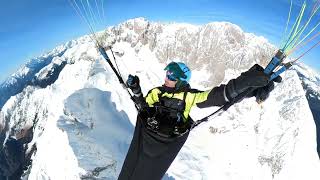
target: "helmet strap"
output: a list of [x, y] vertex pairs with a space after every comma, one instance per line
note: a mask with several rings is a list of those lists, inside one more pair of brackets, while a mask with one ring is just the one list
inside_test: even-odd
[[188, 82], [184, 81], [178, 80], [175, 86], [175, 89], [178, 90], [183, 88], [187, 86], [188, 84]]

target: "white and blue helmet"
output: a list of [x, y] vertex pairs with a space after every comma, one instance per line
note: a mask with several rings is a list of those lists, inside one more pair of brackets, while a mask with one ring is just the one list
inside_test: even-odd
[[178, 80], [186, 82], [190, 82], [189, 81], [191, 77], [191, 71], [190, 69], [185, 63], [181, 62], [171, 62], [163, 69], [167, 71], [167, 75], [168, 79], [173, 80]]

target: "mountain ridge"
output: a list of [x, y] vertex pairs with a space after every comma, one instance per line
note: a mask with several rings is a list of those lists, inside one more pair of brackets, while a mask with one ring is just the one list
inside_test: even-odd
[[[95, 48], [89, 37], [87, 36], [66, 44], [62, 54], [53, 57], [49, 63], [38, 71], [33, 78], [35, 86], [30, 85], [8, 100], [1, 111], [0, 122], [9, 121], [11, 133], [18, 131], [23, 126], [32, 124], [34, 117], [38, 118], [33, 141], [39, 148], [32, 158], [33, 162], [25, 178], [34, 179], [80, 179], [85, 177], [108, 179], [116, 179], [129, 144], [135, 122], [136, 111], [130, 98], [122, 88], [109, 66]], [[296, 71], [290, 70], [283, 75], [285, 82], [277, 84], [269, 99], [265, 103], [257, 105], [254, 98], [247, 99], [231, 108], [220, 116], [196, 128], [190, 135], [189, 139], [168, 171], [164, 179], [291, 179], [318, 179], [317, 171], [319, 164], [316, 158], [314, 125], [312, 115], [300, 81]], [[162, 84], [164, 75], [163, 69], [170, 60], [184, 59], [193, 70], [192, 86], [201, 89], [208, 89], [235, 77], [255, 63], [264, 64], [269, 60], [275, 49], [263, 38], [244, 33], [235, 26], [228, 24], [224, 28], [223, 23], [212, 23], [206, 27], [188, 25], [152, 23], [140, 18], [107, 29], [108, 38], [104, 39], [104, 45], [113, 45], [119, 68], [125, 78], [129, 73], [136, 74], [140, 77], [143, 94], [147, 93], [149, 89]], [[198, 119], [212, 112], [214, 108], [200, 110], [196, 108], [190, 113], [193, 118]], [[109, 167], [97, 176], [93, 176], [93, 170], [100, 167]], [[217, 41], [227, 46], [219, 48]], [[226, 37], [225, 28], [231, 28], [228, 32]], [[214, 39], [204, 38], [209, 34]], [[48, 157], [51, 153], [60, 155]], [[221, 64], [226, 58], [228, 63]], [[298, 168], [301, 171], [292, 171]], [[196, 50], [190, 52], [189, 48]], [[212, 57], [219, 54], [217, 58]]]

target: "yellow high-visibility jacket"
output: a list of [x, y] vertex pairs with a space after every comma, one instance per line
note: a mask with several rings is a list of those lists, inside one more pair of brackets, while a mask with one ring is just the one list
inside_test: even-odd
[[[189, 114], [191, 110], [191, 108], [195, 105], [200, 108], [204, 108], [212, 106], [221, 106], [225, 104], [228, 100], [226, 96], [225, 89], [225, 85], [221, 85], [219, 86], [214, 88], [210, 90], [205, 91], [201, 91], [194, 89], [183, 90], [176, 92], [172, 91], [170, 88], [162, 87], [158, 87], [151, 89], [148, 93], [145, 98], [145, 100], [148, 106], [151, 107], [160, 100], [159, 96], [163, 97], [174, 98], [181, 100], [185, 99], [185, 108], [183, 114], [185, 120], [189, 119]], [[187, 93], [186, 95], [184, 94]]]

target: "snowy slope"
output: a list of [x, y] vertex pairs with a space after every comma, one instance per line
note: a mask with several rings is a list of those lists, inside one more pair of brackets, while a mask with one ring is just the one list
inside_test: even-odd
[[317, 150], [320, 158], [320, 77], [319, 73], [316, 72], [311, 69], [305, 65], [301, 64], [298, 64], [295, 68], [300, 79], [305, 92], [305, 94], [309, 103], [309, 106], [312, 112], [317, 128], [317, 143], [318, 145]]
[[[66, 180], [91, 178], [104, 179], [116, 179], [122, 164], [131, 139], [137, 113], [128, 95], [119, 83], [108, 64], [98, 53], [87, 36], [66, 44], [60, 54], [52, 57], [49, 63], [34, 71], [33, 84], [23, 88], [17, 95], [11, 97], [2, 108], [0, 121], [9, 121], [13, 131], [17, 131], [24, 126], [37, 122], [33, 141], [37, 146], [37, 151], [32, 158], [33, 160], [25, 179], [53, 179]], [[320, 166], [316, 151], [315, 124], [296, 71], [288, 71], [284, 76], [284, 82], [279, 84], [266, 102], [258, 105], [253, 98], [245, 100], [209, 122], [198, 127], [191, 133], [189, 139], [168, 171], [164, 179], [243, 179], [266, 180], [277, 179], [281, 180], [320, 179], [318, 172]], [[142, 83], [142, 91], [146, 94], [148, 90], [163, 83], [165, 64], [172, 59], [185, 59], [193, 70], [191, 85], [195, 88], [208, 89], [222, 82], [226, 82], [255, 63], [265, 64], [274, 52], [274, 48], [264, 38], [245, 33], [237, 26], [229, 23], [217, 22], [201, 26], [195, 26], [188, 24], [170, 24], [152, 23], [140, 18], [128, 21], [107, 30], [109, 38], [104, 42], [108, 44], [112, 43], [121, 73], [125, 78], [129, 73], [138, 75]], [[191, 114], [194, 119], [199, 119], [212, 112], [215, 108], [193, 109]]]
[[[1, 111], [2, 107], [9, 98], [19, 93], [25, 88], [29, 85], [38, 85], [43, 84], [44, 86], [44, 82], [39, 82], [35, 79], [34, 79], [36, 74], [40, 71], [44, 71], [43, 68], [45, 67], [53, 61], [54, 61], [53, 58], [58, 58], [63, 55], [67, 48], [70, 48], [75, 45], [79, 43], [87, 42], [89, 37], [85, 36], [86, 37], [80, 38], [76, 41], [71, 41], [63, 45], [56, 47], [55, 49], [48, 53], [40, 57], [35, 58], [30, 60], [24, 65], [14, 74], [6, 79], [1, 85], [0, 83], [0, 109]], [[52, 73], [51, 76], [55, 76], [59, 74], [59, 72], [55, 71], [57, 72]], [[54, 78], [50, 78], [50, 74], [48, 74], [47, 79], [52, 79]]]
[[[302, 89], [299, 85], [298, 76], [292, 71], [285, 74], [284, 83], [277, 85], [276, 90], [266, 102], [258, 106], [253, 98], [245, 101], [235, 106], [221, 116], [214, 119], [193, 132], [190, 138], [182, 150], [178, 159], [171, 167], [169, 172], [180, 179], [193, 179], [187, 177], [197, 177], [197, 179], [234, 179], [319, 179], [318, 173], [319, 163], [316, 155], [315, 132], [314, 122]], [[201, 165], [195, 168], [194, 164]], [[178, 168], [183, 170], [176, 171]]]
[[294, 67], [297, 72], [299, 77], [302, 82], [303, 88], [305, 89], [306, 93], [308, 99], [314, 99], [320, 101], [320, 77], [319, 73], [316, 72], [309, 68], [305, 65], [301, 63]]

